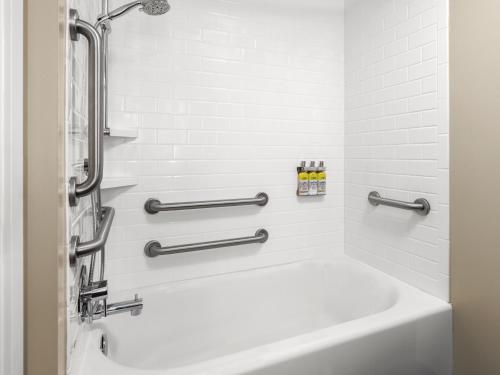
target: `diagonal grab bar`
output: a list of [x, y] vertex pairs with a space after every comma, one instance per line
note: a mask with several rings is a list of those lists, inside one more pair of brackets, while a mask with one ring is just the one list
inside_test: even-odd
[[114, 208], [108, 207], [103, 207], [102, 211], [103, 217], [96, 238], [86, 242], [80, 242], [80, 236], [74, 236], [71, 238], [70, 253], [70, 264], [73, 265], [76, 263], [76, 259], [92, 255], [105, 246], [111, 228], [115, 213]]
[[237, 238], [222, 240], [198, 243], [165, 247], [161, 247], [161, 244], [157, 241], [151, 241], [146, 244], [144, 250], [147, 257], [156, 257], [162, 255], [168, 255], [182, 253], [199, 251], [211, 249], [235, 246], [258, 243], [264, 243], [268, 240], [269, 236], [268, 232], [264, 229], [259, 229], [254, 236]]

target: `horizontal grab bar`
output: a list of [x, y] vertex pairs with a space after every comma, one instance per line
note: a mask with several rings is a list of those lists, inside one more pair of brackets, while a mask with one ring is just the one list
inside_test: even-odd
[[185, 210], [200, 209], [222, 207], [254, 205], [263, 206], [267, 205], [269, 198], [267, 194], [261, 192], [253, 198], [232, 199], [224, 200], [201, 201], [189, 202], [167, 203], [162, 203], [159, 200], [151, 198], [147, 200], [144, 207], [149, 214], [156, 214], [162, 211], [174, 211]]
[[96, 238], [86, 242], [80, 242], [80, 236], [74, 236], [71, 238], [70, 253], [70, 264], [73, 265], [76, 263], [76, 259], [94, 254], [103, 247], [105, 246], [111, 228], [115, 213], [114, 208], [108, 207], [103, 207], [102, 211], [103, 217]]
[[414, 211], [418, 214], [424, 216], [428, 215], [431, 209], [429, 202], [425, 199], [421, 198], [417, 199], [413, 202], [408, 202], [390, 199], [386, 198], [382, 198], [378, 192], [374, 191], [369, 194], [368, 199], [371, 204], [375, 206], [382, 205], [388, 206], [401, 209]]
[[257, 243], [264, 243], [268, 240], [269, 236], [268, 232], [264, 229], [259, 229], [254, 236], [237, 238], [222, 240], [190, 244], [165, 247], [161, 247], [161, 244], [157, 241], [151, 241], [147, 243], [144, 249], [146, 256], [151, 257], [156, 257], [162, 255], [168, 255], [182, 253], [199, 251], [211, 249], [236, 246]]

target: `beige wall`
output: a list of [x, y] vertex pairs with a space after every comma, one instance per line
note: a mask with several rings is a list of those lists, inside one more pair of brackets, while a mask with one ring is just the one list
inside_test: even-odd
[[500, 0], [451, 0], [451, 185], [451, 297], [454, 307], [455, 375], [500, 375], [500, 20]]
[[60, 20], [65, 8], [59, 0], [25, 0], [25, 196], [25, 373], [31, 375], [52, 375], [65, 373], [65, 295], [63, 266], [65, 261], [64, 252], [64, 222], [63, 199], [65, 199], [63, 179], [64, 134], [63, 130], [64, 110], [64, 45]]

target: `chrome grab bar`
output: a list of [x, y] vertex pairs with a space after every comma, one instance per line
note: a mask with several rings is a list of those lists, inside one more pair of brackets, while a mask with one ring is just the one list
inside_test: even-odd
[[95, 253], [105, 246], [111, 228], [115, 213], [114, 208], [108, 207], [102, 207], [102, 213], [103, 217], [100, 223], [99, 231], [94, 239], [86, 242], [80, 242], [80, 236], [72, 236], [70, 244], [70, 265], [74, 265], [78, 258], [89, 256]]
[[413, 202], [408, 202], [390, 199], [386, 198], [382, 198], [378, 192], [374, 191], [369, 194], [368, 199], [371, 204], [375, 206], [382, 205], [407, 210], [414, 211], [418, 214], [422, 216], [428, 215], [431, 209], [430, 203], [425, 199], [421, 198], [417, 199]]
[[198, 243], [165, 247], [161, 247], [161, 244], [157, 241], [151, 241], [146, 244], [144, 250], [147, 257], [156, 257], [162, 255], [168, 255], [182, 253], [199, 251], [211, 249], [235, 246], [258, 243], [264, 243], [268, 240], [269, 236], [268, 232], [264, 229], [259, 229], [254, 236], [237, 238], [222, 240]]
[[210, 208], [223, 207], [237, 206], [254, 205], [263, 206], [267, 205], [269, 198], [267, 194], [261, 192], [253, 198], [232, 199], [224, 200], [202, 201], [192, 202], [162, 203], [159, 200], [151, 198], [147, 200], [144, 207], [149, 214], [156, 214], [161, 211], [171, 211], [186, 210]]
[[77, 183], [76, 177], [71, 177], [69, 183], [69, 202], [71, 206], [77, 206], [79, 198], [88, 195], [99, 186], [102, 180], [103, 170], [103, 166], [102, 162], [103, 156], [102, 136], [103, 132], [101, 93], [102, 47], [101, 38], [98, 31], [90, 24], [80, 19], [78, 12], [74, 9], [70, 9], [69, 18], [69, 30], [71, 41], [79, 41], [79, 35], [83, 35], [87, 40], [89, 45], [88, 62], [88, 170], [87, 177], [83, 182]]

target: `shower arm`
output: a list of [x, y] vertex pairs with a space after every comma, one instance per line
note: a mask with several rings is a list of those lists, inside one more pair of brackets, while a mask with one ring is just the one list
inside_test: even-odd
[[99, 17], [95, 26], [99, 26], [103, 23], [107, 21], [110, 21], [127, 13], [133, 9], [137, 7], [142, 5], [142, 2], [140, 0], [134, 1], [119, 7], [109, 13], [108, 9], [104, 9], [105, 12], [106, 13]]

